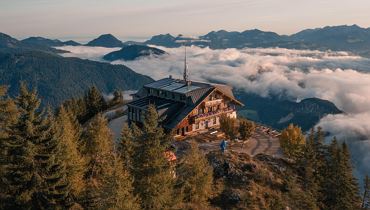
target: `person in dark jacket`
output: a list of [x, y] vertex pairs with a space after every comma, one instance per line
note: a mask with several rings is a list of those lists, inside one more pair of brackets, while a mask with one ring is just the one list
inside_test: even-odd
[[220, 146], [222, 153], [224, 153], [227, 147], [227, 141], [226, 140], [222, 140]]

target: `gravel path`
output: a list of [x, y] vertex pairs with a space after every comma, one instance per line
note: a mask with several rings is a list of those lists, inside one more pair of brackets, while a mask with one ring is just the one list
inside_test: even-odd
[[[228, 145], [227, 150], [231, 150], [239, 152], [248, 154], [254, 156], [261, 153], [271, 155], [277, 157], [281, 157], [282, 153], [278, 139], [278, 138], [268, 134], [261, 129], [257, 129], [255, 133], [247, 142], [237, 141], [232, 142], [228, 141]], [[220, 144], [223, 138], [222, 136], [218, 136], [210, 134], [209, 132], [195, 136], [186, 138], [185, 141], [192, 139], [196, 140], [199, 144], [199, 148], [207, 153], [210, 151], [220, 150]]]

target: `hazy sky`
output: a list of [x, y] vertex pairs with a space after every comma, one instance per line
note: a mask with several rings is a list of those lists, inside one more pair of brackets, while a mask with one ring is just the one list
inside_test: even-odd
[[203, 34], [213, 30], [221, 29], [242, 31], [248, 29], [258, 28], [264, 30], [274, 31], [281, 34], [290, 34], [305, 28], [313, 28], [328, 25], [357, 24], [363, 27], [370, 27], [370, 0], [364, 0], [263, 0], [0, 0], [0, 31], [19, 38], [37, 35], [55, 38], [73, 38], [82, 40], [104, 33], [111, 33], [121, 38], [148, 37], [155, 34], [164, 33], [195, 35]]

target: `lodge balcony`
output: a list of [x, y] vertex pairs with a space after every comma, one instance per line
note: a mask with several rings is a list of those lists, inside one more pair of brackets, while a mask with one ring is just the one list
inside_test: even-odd
[[223, 114], [231, 113], [235, 111], [237, 111], [233, 108], [223, 108], [225, 109], [220, 109], [218, 110], [205, 113], [192, 116], [191, 122], [192, 121], [201, 120], [222, 115]]

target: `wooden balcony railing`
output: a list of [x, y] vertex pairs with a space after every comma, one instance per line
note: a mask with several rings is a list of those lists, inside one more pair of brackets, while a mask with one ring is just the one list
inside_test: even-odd
[[221, 109], [219, 110], [206, 113], [200, 114], [193, 116], [194, 119], [199, 119], [211, 117], [216, 116], [223, 114], [230, 113], [235, 111], [235, 109], [231, 108], [224, 108], [226, 109]]

